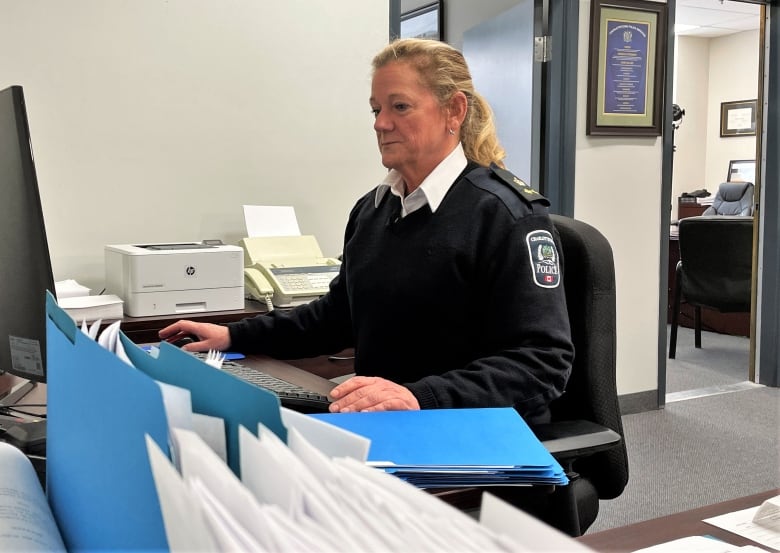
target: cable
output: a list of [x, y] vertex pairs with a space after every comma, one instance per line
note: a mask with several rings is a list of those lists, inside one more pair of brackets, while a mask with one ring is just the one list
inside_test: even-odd
[[[0, 409], [0, 414], [13, 417], [15, 414], [19, 414], [44, 419], [46, 418], [46, 414], [41, 414], [28, 411], [18, 408], [14, 406], [2, 406]], [[22, 407], [46, 407], [46, 404], [26, 404]]]

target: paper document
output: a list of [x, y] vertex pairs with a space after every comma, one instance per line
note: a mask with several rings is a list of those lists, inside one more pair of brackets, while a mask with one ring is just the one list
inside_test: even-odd
[[371, 441], [362, 436], [309, 416], [286, 408], [280, 408], [283, 424], [289, 429], [295, 428], [313, 445], [330, 457], [351, 457], [362, 462], [366, 462]]
[[243, 205], [246, 228], [248, 237], [287, 236], [300, 236], [300, 231], [293, 206], [265, 206]]
[[777, 496], [764, 501], [755, 514], [753, 518], [753, 522], [760, 526], [773, 530], [776, 532], [780, 532], [780, 496]]
[[57, 298], [61, 299], [67, 297], [88, 296], [90, 292], [90, 289], [80, 284], [76, 281], [72, 279], [67, 279], [67, 280], [55, 282], [55, 289]]
[[22, 452], [13, 446], [0, 442], [0, 507], [0, 551], [19, 551], [36, 552], [65, 551], [65, 547], [41, 486], [32, 465]]
[[634, 551], [634, 553], [677, 553], [681, 552], [690, 553], [748, 553], [752, 552], [759, 553], [766, 550], [752, 546], [736, 546], [714, 538], [703, 536], [689, 536]]
[[[747, 538], [759, 544], [775, 549], [780, 550], [780, 531], [776, 524], [773, 528], [771, 521], [771, 513], [766, 519], [759, 515], [758, 520], [754, 518], [762, 507], [758, 506], [706, 519], [703, 521], [705, 522]], [[773, 501], [778, 501], [778, 498], [773, 498]], [[769, 511], [772, 510], [770, 505]]]
[[101, 319], [104, 321], [122, 319], [124, 314], [123, 309], [123, 300], [116, 295], [106, 294], [104, 295], [78, 296], [59, 298], [58, 301], [59, 306], [63, 309], [78, 323], [84, 321], [91, 322]]

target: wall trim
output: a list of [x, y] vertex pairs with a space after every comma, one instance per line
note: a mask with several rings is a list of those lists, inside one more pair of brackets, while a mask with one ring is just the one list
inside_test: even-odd
[[659, 410], [661, 407], [657, 401], [658, 395], [658, 390], [651, 390], [642, 392], [622, 395], [618, 397], [621, 415], [626, 415], [639, 413], [649, 411]]

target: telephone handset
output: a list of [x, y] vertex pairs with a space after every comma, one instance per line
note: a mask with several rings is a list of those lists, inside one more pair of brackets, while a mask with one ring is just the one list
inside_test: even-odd
[[266, 303], [272, 309], [273, 305], [280, 306], [295, 305], [308, 302], [328, 292], [330, 282], [340, 271], [340, 260], [323, 257], [316, 240], [313, 236], [303, 236], [259, 237], [244, 238], [239, 242], [245, 253], [245, 292], [257, 299]]
[[268, 280], [257, 268], [251, 267], [244, 268], [244, 280], [245, 294], [249, 295], [254, 298], [260, 301], [264, 301], [269, 311], [273, 309], [272, 297], [274, 292], [272, 285]]

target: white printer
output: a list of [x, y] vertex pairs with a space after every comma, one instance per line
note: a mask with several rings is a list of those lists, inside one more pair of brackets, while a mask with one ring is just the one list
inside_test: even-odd
[[128, 245], [105, 245], [106, 291], [123, 299], [125, 314], [134, 317], [243, 309], [244, 305], [244, 255], [241, 247], [206, 242], [202, 243], [171, 243]]

